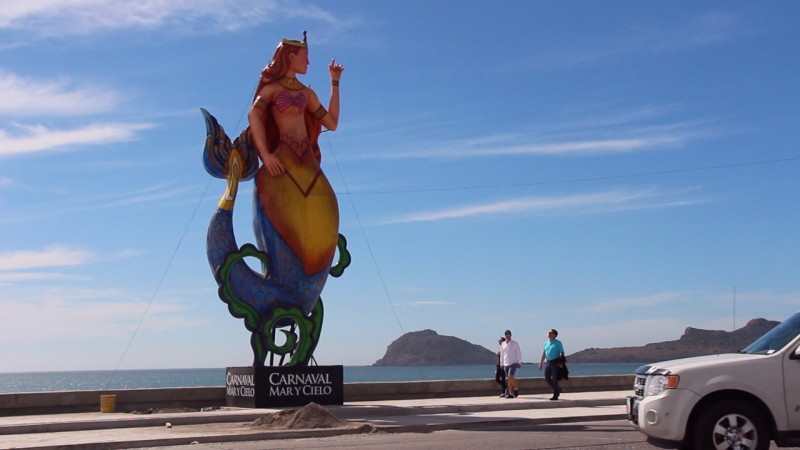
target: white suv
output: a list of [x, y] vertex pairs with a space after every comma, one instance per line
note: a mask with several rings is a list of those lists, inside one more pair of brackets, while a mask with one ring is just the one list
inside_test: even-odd
[[636, 370], [633, 396], [627, 398], [628, 420], [639, 430], [648, 436], [648, 442], [661, 447], [725, 450], [767, 450], [772, 439], [779, 446], [800, 446], [800, 313], [797, 313], [774, 328], [739, 353], [714, 355], [661, 362], [643, 366]]

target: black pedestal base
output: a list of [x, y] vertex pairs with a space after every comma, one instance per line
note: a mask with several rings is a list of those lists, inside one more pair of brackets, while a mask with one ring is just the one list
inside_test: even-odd
[[263, 367], [247, 366], [249, 367], [228, 367], [226, 371], [226, 406], [250, 408], [267, 408], [293, 406], [304, 406], [311, 402], [323, 405], [343, 405], [343, 366]]

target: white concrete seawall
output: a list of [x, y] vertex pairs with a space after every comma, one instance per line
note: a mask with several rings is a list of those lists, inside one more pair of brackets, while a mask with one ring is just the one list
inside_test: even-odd
[[[73, 413], [100, 411], [100, 395], [116, 395], [116, 411], [125, 412], [150, 408], [191, 408], [220, 407], [226, 404], [225, 387], [188, 387], [184, 388], [128, 389], [93, 391], [73, 391], [0, 394], [0, 417], [21, 415]], [[344, 402], [384, 400], [405, 400], [412, 399], [489, 396], [499, 394], [499, 387], [493, 379], [459, 380], [359, 383], [344, 383]], [[634, 375], [605, 375], [572, 377], [561, 383], [564, 393], [575, 392], [618, 391], [632, 389]], [[536, 378], [519, 378], [520, 392], [524, 394], [538, 394], [550, 392], [542, 377]]]

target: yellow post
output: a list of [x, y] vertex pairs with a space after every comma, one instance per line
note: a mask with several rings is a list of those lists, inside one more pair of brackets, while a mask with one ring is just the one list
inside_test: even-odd
[[113, 413], [115, 409], [116, 395], [100, 395], [100, 413]]

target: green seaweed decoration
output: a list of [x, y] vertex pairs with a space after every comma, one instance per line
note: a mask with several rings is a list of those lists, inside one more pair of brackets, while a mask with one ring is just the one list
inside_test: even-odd
[[350, 265], [351, 261], [351, 256], [347, 248], [347, 241], [343, 234], [338, 234], [337, 248], [339, 253], [339, 259], [336, 264], [330, 270], [330, 275], [337, 278], [342, 276], [345, 269]]
[[268, 267], [268, 257], [266, 253], [260, 251], [253, 245], [248, 243], [243, 245], [238, 252], [231, 252], [226, 258], [224, 264], [217, 269], [216, 277], [218, 281], [219, 285], [218, 293], [220, 298], [227, 303], [230, 314], [237, 318], [241, 318], [245, 320], [245, 325], [248, 330], [253, 331], [257, 331], [259, 320], [259, 316], [256, 310], [236, 297], [231, 288], [230, 273], [235, 264], [246, 257], [253, 257], [259, 260], [265, 268]]
[[[283, 357], [290, 354], [290, 360], [284, 366], [306, 366], [312, 358], [321, 334], [324, 311], [322, 299], [319, 297], [310, 314], [306, 317], [299, 307], [278, 307], [266, 317], [260, 317], [257, 311], [237, 297], [231, 287], [231, 271], [235, 264], [247, 257], [253, 257], [261, 262], [264, 276], [269, 275], [269, 259], [267, 254], [259, 250], [253, 244], [243, 244], [238, 251], [228, 254], [224, 263], [216, 270], [216, 276], [219, 286], [219, 296], [228, 306], [228, 310], [232, 316], [243, 319], [246, 327], [251, 333], [251, 345], [254, 355], [254, 366], [264, 366], [269, 353]], [[351, 262], [351, 256], [347, 248], [346, 238], [339, 233], [337, 244], [339, 260], [330, 270], [330, 276], [340, 277]], [[284, 333], [285, 341], [282, 345], [276, 345], [275, 338], [278, 331]], [[284, 329], [291, 324], [290, 330]]]
[[[312, 356], [320, 337], [324, 312], [323, 299], [319, 298], [309, 316], [305, 317], [300, 309], [296, 307], [286, 308], [277, 308], [270, 318], [264, 324], [261, 335], [267, 349], [276, 354], [282, 356], [289, 354], [291, 358], [286, 366], [307, 365]], [[280, 331], [284, 334], [286, 341], [283, 345], [279, 346], [275, 343], [275, 331]], [[293, 332], [280, 329], [288, 320], [297, 326], [297, 335]]]

